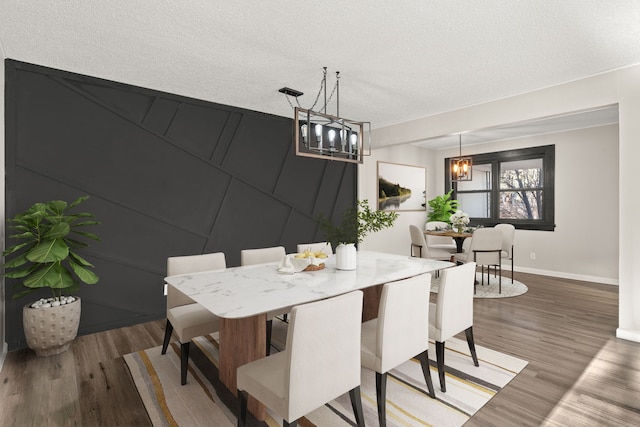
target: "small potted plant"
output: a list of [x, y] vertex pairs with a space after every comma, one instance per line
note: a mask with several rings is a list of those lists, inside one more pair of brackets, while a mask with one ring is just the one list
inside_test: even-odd
[[52, 296], [23, 306], [23, 325], [28, 345], [40, 356], [48, 356], [65, 352], [77, 333], [80, 315], [80, 298], [70, 295], [63, 295], [63, 291], [71, 293], [77, 290], [80, 282], [91, 284], [97, 283], [99, 278], [91, 269], [93, 265], [80, 256], [76, 251], [88, 247], [86, 239], [99, 240], [95, 234], [83, 230], [84, 227], [99, 224], [92, 214], [84, 212], [74, 213], [69, 212], [89, 197], [83, 196], [71, 203], [59, 200], [35, 204], [25, 211], [8, 220], [10, 229], [16, 232], [8, 237], [19, 242], [4, 250], [3, 256], [12, 258], [3, 265], [5, 277], [21, 280], [15, 286], [25, 289], [16, 293], [12, 298], [18, 298], [41, 288], [51, 288]]
[[318, 219], [318, 223], [324, 234], [327, 241], [331, 243], [336, 249], [336, 265], [338, 269], [347, 270], [351, 270], [356, 268], [356, 252], [355, 243], [361, 243], [366, 235], [392, 226], [398, 216], [397, 212], [371, 210], [367, 200], [361, 200], [356, 205], [346, 209], [340, 223], [336, 225], [331, 222], [325, 215], [321, 214]]
[[427, 216], [427, 221], [433, 221], [450, 222], [450, 216], [459, 208], [459, 201], [451, 198], [453, 190], [451, 190], [444, 195], [440, 195], [428, 201], [429, 209]]

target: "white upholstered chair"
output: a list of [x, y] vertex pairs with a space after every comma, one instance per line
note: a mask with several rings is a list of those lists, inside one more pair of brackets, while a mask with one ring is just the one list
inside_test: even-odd
[[309, 250], [313, 252], [323, 252], [328, 255], [332, 255], [333, 251], [332, 246], [330, 242], [318, 242], [314, 243], [297, 244], [297, 253], [302, 253], [306, 250]]
[[436, 346], [436, 355], [440, 386], [442, 391], [446, 393], [445, 374], [445, 341], [464, 330], [466, 336], [471, 355], [475, 366], [479, 366], [473, 336], [473, 291], [476, 265], [473, 261], [462, 265], [442, 270], [440, 285], [437, 296], [437, 303], [430, 303], [429, 316], [429, 337], [435, 340]]
[[363, 367], [376, 372], [376, 390], [379, 424], [382, 427], [386, 426], [386, 385], [388, 371], [417, 356], [420, 361], [426, 384], [431, 397], [436, 398], [431, 378], [428, 359], [429, 335], [429, 306], [431, 275], [428, 273], [399, 281], [388, 283], [383, 286], [379, 307], [378, 317], [362, 324], [361, 362]]
[[[272, 247], [241, 250], [241, 265], [243, 266], [274, 262], [280, 262], [286, 255], [286, 249], [282, 246]], [[284, 310], [267, 313], [266, 336], [266, 355], [270, 355], [273, 324], [273, 317], [280, 315], [286, 315], [289, 310]]]
[[[161, 353], [165, 354], [174, 330], [181, 345], [181, 385], [186, 384], [190, 342], [193, 338], [219, 331], [219, 321], [218, 317], [172, 286], [167, 285], [167, 319], [163, 344]], [[167, 261], [167, 276], [213, 270], [226, 269], [226, 260], [223, 252], [186, 256], [169, 257]]]
[[511, 264], [511, 280], [513, 284], [514, 277], [514, 257], [513, 259], [514, 251], [514, 245], [513, 245], [515, 234], [515, 227], [511, 224], [502, 224], [498, 224], [494, 227], [501, 230], [503, 234], [503, 240], [501, 258], [510, 260]]
[[[502, 231], [494, 228], [479, 228], [474, 231], [466, 252], [455, 254], [455, 261], [465, 263], [474, 262], [481, 267], [481, 284], [484, 284], [484, 266], [487, 266], [487, 281], [489, 276], [491, 266], [494, 266], [496, 272], [501, 269]], [[499, 291], [501, 294], [501, 271], [500, 270], [499, 280]]]
[[272, 262], [278, 262], [286, 256], [286, 249], [282, 246], [275, 246], [277, 247], [272, 247], [253, 249], [247, 249], [241, 250], [241, 266]]
[[443, 249], [436, 249], [430, 250], [427, 246], [424, 233], [420, 228], [414, 225], [409, 225], [411, 241], [411, 251], [410, 253], [412, 257], [419, 257], [429, 259], [444, 260], [448, 261], [453, 253]]
[[298, 419], [349, 391], [357, 425], [364, 426], [360, 392], [360, 343], [363, 291], [355, 291], [344, 295], [293, 307], [291, 311], [286, 347], [283, 351], [239, 367], [237, 371], [237, 384], [240, 407], [237, 426], [244, 426], [246, 422], [247, 402], [248, 395], [253, 396], [283, 418], [283, 426], [295, 426]]
[[[457, 247], [455, 241], [450, 237], [445, 236], [425, 235], [427, 247], [431, 250], [440, 249], [445, 250], [453, 254], [457, 252]], [[425, 226], [425, 230], [432, 231], [444, 229], [448, 227], [448, 223], [441, 221], [428, 221]]]

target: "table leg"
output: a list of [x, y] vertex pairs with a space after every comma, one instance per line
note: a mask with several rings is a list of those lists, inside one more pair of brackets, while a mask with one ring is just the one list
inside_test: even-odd
[[364, 292], [363, 299], [363, 304], [362, 321], [364, 322], [378, 317], [378, 312], [379, 306], [382, 290], [383, 285], [376, 285], [378, 286], [369, 287], [361, 290]]
[[457, 253], [462, 253], [463, 251], [463, 243], [465, 239], [465, 237], [454, 237], [454, 240], [456, 244], [457, 249]]
[[[222, 383], [231, 391], [234, 397], [237, 393], [237, 367], [243, 365], [266, 356], [266, 313], [252, 317], [237, 319], [230, 319], [220, 318], [220, 350], [219, 375]], [[260, 421], [264, 421], [266, 414], [264, 405], [250, 396], [247, 409]]]

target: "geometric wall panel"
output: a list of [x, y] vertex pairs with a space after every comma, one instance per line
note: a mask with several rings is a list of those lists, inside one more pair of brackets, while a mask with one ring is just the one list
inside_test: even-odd
[[[94, 230], [102, 239], [84, 252], [100, 277], [98, 285], [80, 287], [83, 306], [79, 334], [86, 334], [165, 317], [165, 299], [162, 293], [167, 256], [224, 251], [229, 266], [238, 265], [240, 249], [282, 245], [294, 252], [297, 243], [323, 240], [315, 222], [319, 212], [336, 218], [356, 201], [357, 165], [294, 156], [291, 119], [213, 103], [11, 60], [5, 60], [6, 217], [11, 217], [36, 202], [57, 199], [72, 200], [86, 193], [91, 198], [83, 205], [103, 223]], [[10, 349], [25, 347], [20, 308], [33, 297], [11, 300], [13, 281], [6, 280], [6, 338]]]

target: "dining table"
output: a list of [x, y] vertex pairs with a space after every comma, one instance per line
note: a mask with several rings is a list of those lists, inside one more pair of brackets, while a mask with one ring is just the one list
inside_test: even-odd
[[425, 235], [440, 236], [450, 237], [453, 238], [456, 244], [456, 250], [458, 254], [463, 252], [462, 246], [463, 248], [463, 243], [466, 238], [472, 237], [473, 234], [470, 232], [460, 232], [453, 230], [425, 230], [424, 233]]
[[[280, 312], [297, 305], [312, 302], [358, 290], [364, 291], [363, 308], [363, 322], [377, 317], [382, 285], [407, 278], [453, 266], [450, 262], [372, 251], [358, 250], [355, 270], [337, 270], [334, 256], [327, 258], [323, 269], [293, 273], [283, 273], [278, 271], [279, 262], [235, 267], [220, 270], [171, 276], [165, 278], [166, 283], [188, 296], [220, 318], [219, 343], [219, 376], [222, 383], [235, 395], [236, 391], [236, 370], [240, 366], [266, 356], [266, 313], [271, 312]], [[265, 407], [255, 399], [249, 399], [249, 410], [259, 420], [265, 420]]]

